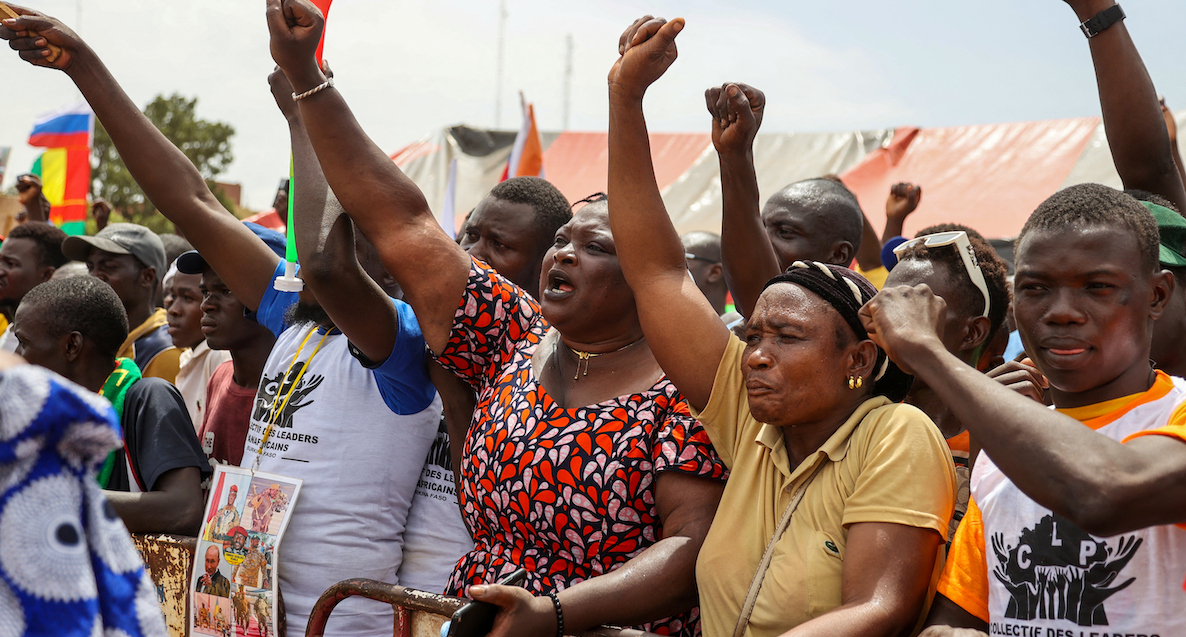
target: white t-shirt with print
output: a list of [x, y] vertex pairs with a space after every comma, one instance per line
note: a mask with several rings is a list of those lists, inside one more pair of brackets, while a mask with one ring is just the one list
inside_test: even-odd
[[[1124, 635], [1186, 635], [1186, 596], [1181, 578], [1186, 571], [1186, 530], [1172, 525], [1151, 527], [1106, 538], [1093, 536], [1024, 495], [996, 466], [987, 455], [979, 457], [971, 479], [971, 493], [982, 514], [989, 592], [990, 634], [1099, 636]], [[1094, 431], [1120, 442], [1138, 432], [1164, 427], [1186, 399], [1186, 381], [1159, 373], [1155, 386], [1128, 411]]]
[[422, 469], [407, 522], [404, 537], [404, 558], [399, 573], [399, 582], [403, 586], [438, 594], [443, 592], [459, 559], [475, 547], [460, 512], [449, 448], [449, 438], [443, 417]]
[[[329, 334], [278, 416], [257, 469], [305, 480], [278, 553], [279, 577], [290, 634], [302, 634], [315, 601], [329, 587], [344, 579], [367, 578], [395, 584], [402, 560], [405, 523], [427, 453], [434, 440], [441, 417], [441, 405], [425, 369], [425, 345], [410, 306], [394, 300], [399, 316], [399, 335], [392, 355], [370, 370], [353, 353], [346, 336], [335, 330]], [[261, 303], [257, 321], [279, 335], [266, 363], [252, 414], [241, 466], [252, 467], [279, 390], [282, 401], [325, 333], [311, 324], [285, 328], [284, 314], [297, 295], [280, 293], [269, 287]], [[338, 605], [331, 616], [327, 633], [341, 636], [390, 634], [393, 624], [392, 606], [354, 596]], [[300, 343], [314, 332], [302, 349]]]

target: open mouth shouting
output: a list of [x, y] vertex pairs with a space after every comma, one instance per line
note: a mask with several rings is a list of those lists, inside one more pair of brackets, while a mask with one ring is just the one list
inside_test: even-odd
[[565, 273], [557, 268], [553, 268], [548, 274], [547, 284], [544, 290], [544, 297], [550, 301], [558, 301], [570, 297], [575, 291], [575, 287], [571, 282]]

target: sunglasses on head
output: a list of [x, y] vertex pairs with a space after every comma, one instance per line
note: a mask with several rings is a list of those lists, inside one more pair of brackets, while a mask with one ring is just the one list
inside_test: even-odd
[[962, 231], [952, 231], [927, 235], [915, 238], [905, 242], [894, 248], [893, 253], [900, 257], [904, 253], [914, 247], [936, 248], [945, 246], [954, 245], [961, 257], [971, 282], [980, 290], [984, 300], [984, 310], [982, 316], [988, 317], [990, 308], [989, 294], [983, 273], [979, 265], [973, 248], [966, 232]]

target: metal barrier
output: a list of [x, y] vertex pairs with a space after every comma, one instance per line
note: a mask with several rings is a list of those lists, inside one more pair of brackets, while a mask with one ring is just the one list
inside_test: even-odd
[[[327, 620], [339, 602], [354, 595], [389, 604], [396, 610], [392, 637], [439, 637], [441, 627], [467, 600], [434, 594], [368, 579], [352, 579], [340, 582], [329, 588], [318, 600], [310, 616], [305, 635], [309, 637], [324, 637]], [[188, 585], [193, 572], [197, 538], [167, 535], [132, 535], [155, 587], [170, 637], [186, 637], [190, 611]], [[584, 633], [577, 637], [659, 637], [653, 634], [630, 629], [601, 627]]]
[[[441, 627], [467, 600], [434, 594], [368, 579], [352, 579], [340, 582], [331, 587], [319, 598], [310, 616], [305, 637], [324, 637], [326, 624], [335, 606], [343, 600], [353, 596], [359, 596], [390, 604], [396, 612], [392, 637], [439, 637]], [[579, 637], [659, 637], [651, 633], [630, 629], [601, 627], [581, 634]]]

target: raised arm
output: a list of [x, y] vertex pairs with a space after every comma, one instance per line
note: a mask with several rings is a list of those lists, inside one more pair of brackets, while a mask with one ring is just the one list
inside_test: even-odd
[[[886, 221], [880, 242], [878, 242], [878, 249], [892, 238], [904, 235], [904, 223], [907, 217], [912, 214], [921, 202], [922, 194], [922, 188], [911, 183], [899, 183], [892, 186], [886, 201]], [[862, 243], [862, 251], [864, 248], [864, 243]]]
[[609, 134], [608, 201], [610, 222], [622, 270], [634, 294], [641, 324], [656, 360], [695, 409], [705, 408], [711, 393], [717, 362], [722, 358], [730, 334], [688, 273], [682, 245], [663, 204], [654, 173], [643, 109], [643, 98], [646, 88], [663, 74], [677, 56], [675, 38], [684, 25], [682, 18], [671, 22], [648, 16], [635, 21], [619, 40], [620, 57], [609, 74]]
[[[386, 269], [399, 283], [409, 304], [414, 308], [427, 344], [436, 354], [443, 351], [452, 328], [453, 318], [468, 278], [471, 260], [461, 248], [445, 234], [433, 216], [421, 191], [364, 132], [339, 92], [329, 87], [298, 101], [308, 136], [326, 178], [343, 207], [378, 251]], [[319, 68], [314, 54], [325, 21], [319, 11], [306, 0], [267, 0], [267, 14], [272, 54], [298, 94], [322, 85], [327, 79]]]
[[1160, 100], [1160, 106], [1170, 140], [1172, 156], [1181, 178], [1186, 185], [1186, 168], [1183, 164], [1177, 137], [1177, 124], [1173, 111], [1167, 106], [1164, 96]]
[[[221, 206], [194, 165], [141, 112], [125, 93], [96, 54], [72, 31], [56, 19], [14, 5], [21, 18], [4, 21], [0, 33], [23, 58], [36, 65], [66, 71], [105, 127], [130, 173], [156, 207], [179, 228], [247, 307], [256, 309], [279, 261], [275, 254], [246, 227]], [[46, 61], [47, 42], [61, 47], [63, 52], [53, 64]], [[28, 31], [38, 31], [40, 38], [28, 38]]]
[[765, 99], [763, 92], [746, 85], [730, 83], [706, 90], [706, 104], [713, 118], [712, 137], [719, 159], [722, 193], [722, 259], [727, 286], [733, 296], [737, 310], [744, 316], [750, 316], [762, 289], [767, 281], [780, 273], [779, 263], [761, 219], [758, 187], [753, 155], [753, 141], [760, 127], [764, 113]]
[[[1095, 68], [1104, 126], [1116, 169], [1126, 189], [1139, 189], [1158, 194], [1170, 200], [1181, 210], [1186, 210], [1186, 190], [1174, 161], [1170, 142], [1154, 85], [1123, 21], [1120, 21], [1088, 40]], [[1115, 0], [1066, 0], [1082, 23], [1116, 4]]]
[[294, 229], [302, 277], [333, 322], [368, 359], [377, 363], [385, 360], [393, 350], [398, 330], [398, 318], [392, 301], [364, 270], [357, 260], [352, 223], [328, 185], [305, 130], [299, 108], [291, 98], [292, 89], [283, 72], [277, 69], [268, 77], [273, 96], [289, 124], [294, 171]]
[[1091, 534], [1107, 536], [1155, 525], [1186, 522], [1186, 443], [1166, 436], [1145, 436], [1124, 444], [1098, 434], [1074, 420], [1012, 390], [972, 368], [947, 351], [939, 338], [947, 304], [924, 286], [884, 289], [862, 309], [862, 318], [873, 340], [885, 349], [895, 362], [928, 384], [952, 410], [998, 466], [1027, 496], [1069, 519]]

